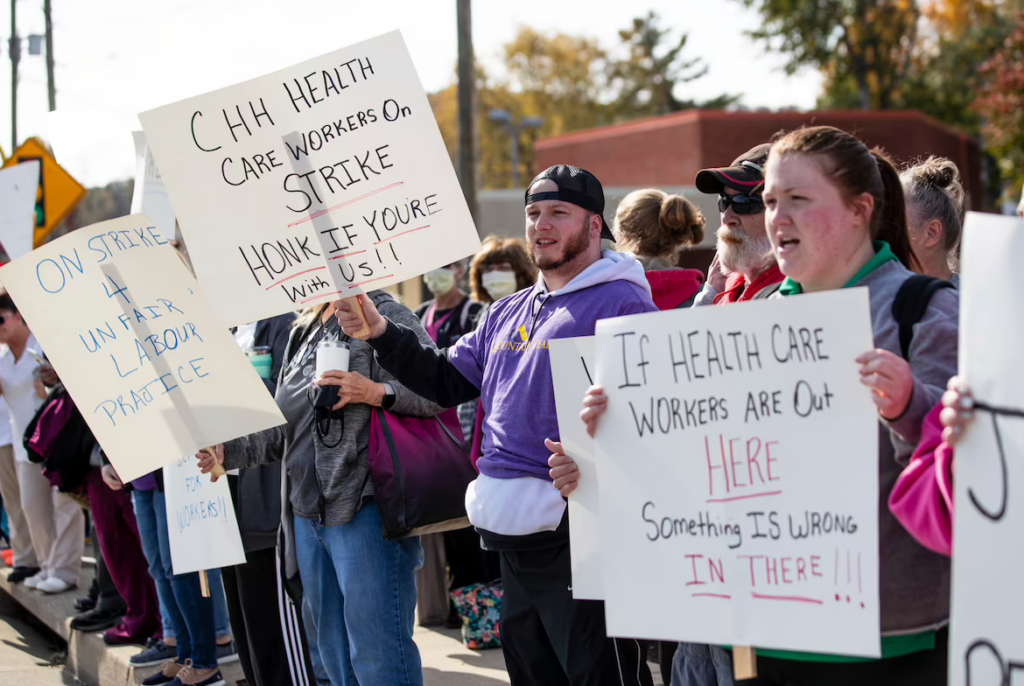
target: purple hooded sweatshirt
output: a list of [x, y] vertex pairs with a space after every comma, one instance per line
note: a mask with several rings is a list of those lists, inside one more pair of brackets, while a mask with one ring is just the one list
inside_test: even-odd
[[459, 340], [448, 352], [449, 360], [468, 381], [479, 387], [486, 416], [482, 452], [477, 465], [481, 475], [467, 494], [467, 508], [473, 525], [499, 534], [524, 535], [556, 528], [565, 504], [551, 484], [547, 462], [550, 455], [544, 444], [544, 438], [559, 439], [548, 344], [549, 340], [594, 335], [597, 320], [656, 311], [642, 266], [633, 257], [605, 250], [602, 257], [560, 290], [550, 293], [541, 278], [535, 286], [493, 303], [479, 328]]

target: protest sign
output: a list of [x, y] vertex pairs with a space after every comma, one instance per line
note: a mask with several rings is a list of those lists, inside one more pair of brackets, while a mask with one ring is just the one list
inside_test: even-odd
[[1024, 510], [1017, 496], [1024, 491], [1024, 368], [1020, 365], [1018, 345], [1024, 338], [1024, 319], [1020, 312], [1015, 285], [1024, 254], [1024, 220], [977, 213], [968, 213], [963, 237], [959, 356], [959, 370], [973, 392], [977, 415], [955, 450], [955, 492], [953, 578], [950, 648], [950, 684], [984, 686], [1014, 683], [1024, 672], [1024, 638], [1019, 622], [1024, 609], [1024, 592], [1020, 584], [1020, 570], [1024, 564], [1024, 548], [1019, 544], [1024, 530]]
[[191, 274], [146, 215], [132, 215], [74, 231], [3, 267], [4, 284], [122, 480], [130, 481], [203, 448], [284, 423], [284, 419], [266, 388], [227, 330], [213, 318]]
[[[878, 564], [878, 418], [869, 393], [860, 382], [855, 358], [873, 347], [866, 288], [778, 300], [664, 312], [598, 321], [596, 382], [604, 387], [610, 400], [595, 441], [601, 514], [606, 610], [609, 635], [879, 657], [880, 651]], [[656, 609], [637, 601], [637, 589], [658, 600]]]
[[36, 198], [38, 185], [40, 162], [35, 159], [0, 170], [0, 242], [12, 261], [33, 250]]
[[219, 318], [228, 324], [241, 324], [395, 284], [475, 253], [481, 244], [424, 91], [400, 33], [395, 31], [257, 79], [139, 114], [145, 133], [175, 208], [197, 274]]
[[175, 236], [175, 213], [162, 178], [146, 141], [145, 134], [139, 130], [132, 133], [136, 154], [136, 169], [131, 208], [131, 214], [143, 213], [150, 217], [161, 234], [169, 238]]
[[575, 599], [603, 600], [603, 571], [600, 513], [596, 466], [593, 442], [579, 416], [582, 409], [582, 400], [588, 388], [593, 384], [591, 376], [594, 365], [594, 336], [550, 340], [550, 357], [560, 439], [566, 454], [574, 459], [580, 470], [579, 486], [568, 498], [571, 553], [572, 591]]
[[202, 571], [240, 564], [244, 564], [246, 560], [228, 484], [226, 478], [211, 483], [210, 476], [202, 474], [194, 456], [189, 455], [163, 468], [164, 485], [169, 539], [174, 574]]

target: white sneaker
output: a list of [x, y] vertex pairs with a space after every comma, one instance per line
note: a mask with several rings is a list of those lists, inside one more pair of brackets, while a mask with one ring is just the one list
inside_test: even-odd
[[64, 581], [56, 577], [49, 577], [37, 585], [37, 590], [47, 594], [59, 594], [75, 588], [75, 585]]
[[24, 580], [23, 585], [28, 588], [33, 589], [37, 589], [41, 583], [43, 583], [47, 578], [45, 571], [42, 571]]

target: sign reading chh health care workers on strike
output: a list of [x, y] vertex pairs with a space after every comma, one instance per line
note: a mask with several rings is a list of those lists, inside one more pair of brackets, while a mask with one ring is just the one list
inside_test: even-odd
[[400, 33], [395, 31], [280, 71], [276, 73], [140, 114], [146, 137], [174, 205], [195, 269], [219, 318], [229, 324], [247, 323], [319, 303], [389, 286], [470, 255], [480, 248], [479, 238], [424, 91]]
[[196, 459], [190, 454], [163, 468], [165, 497], [169, 543], [174, 574], [181, 574], [243, 564], [246, 560], [228, 484], [225, 478], [212, 483], [210, 477], [201, 473]]
[[953, 577], [950, 647], [951, 686], [1018, 684], [1024, 676], [1024, 636], [1019, 621], [1024, 611], [1024, 591], [1019, 580], [1024, 561], [1024, 497], [1024, 370], [1019, 361], [1019, 343], [1024, 337], [1024, 324], [1015, 287], [1024, 254], [1024, 220], [969, 212], [963, 236], [959, 369], [972, 390], [977, 415], [955, 450], [955, 495]]
[[[860, 382], [855, 358], [873, 347], [866, 288], [777, 300], [601, 320], [597, 326], [597, 382], [605, 388], [610, 400], [596, 438], [607, 622], [610, 635], [877, 657], [880, 653], [878, 561], [878, 418], [868, 390]], [[657, 601], [657, 611], [636, 599], [637, 588]]]
[[3, 267], [3, 283], [123, 481], [130, 481], [203, 448], [284, 423], [284, 419], [266, 388], [227, 330], [211, 314], [191, 274], [151, 221], [141, 213], [82, 228], [46, 245]]

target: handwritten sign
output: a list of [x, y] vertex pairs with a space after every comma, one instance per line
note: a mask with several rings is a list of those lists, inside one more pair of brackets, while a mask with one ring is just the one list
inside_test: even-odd
[[1016, 683], [1024, 669], [1024, 637], [1019, 626], [1024, 610], [1024, 591], [1020, 584], [1020, 570], [1024, 563], [1024, 551], [1018, 543], [1024, 530], [1024, 508], [1020, 496], [1024, 488], [1024, 372], [1018, 362], [1017, 343], [1024, 339], [1024, 325], [1013, 289], [1024, 253], [1024, 220], [969, 212], [963, 238], [959, 368], [973, 392], [979, 407], [977, 417], [956, 449], [953, 578], [950, 649], [951, 684], [983, 686]]
[[145, 215], [134, 215], [76, 230], [3, 267], [4, 283], [119, 475], [127, 482], [206, 447], [284, 423], [284, 419], [253, 368], [226, 329], [212, 317], [193, 277], [161, 234]]
[[600, 519], [600, 504], [597, 480], [598, 474], [593, 442], [579, 416], [582, 406], [581, 401], [588, 388], [593, 385], [592, 376], [595, 366], [594, 336], [551, 340], [550, 345], [551, 367], [560, 439], [566, 454], [573, 458], [579, 467], [581, 477], [578, 487], [569, 497], [569, 514], [572, 584], [573, 597], [577, 599], [604, 600], [602, 546], [602, 531]]
[[190, 455], [163, 468], [167, 519], [170, 549], [174, 574], [179, 574], [243, 564], [246, 560], [228, 484], [226, 478], [211, 483], [209, 476], [201, 473], [196, 459]]
[[400, 33], [395, 31], [266, 76], [140, 114], [140, 119], [177, 213], [196, 271], [220, 320], [234, 324], [246, 323], [319, 303], [395, 284], [470, 255], [480, 249], [479, 239], [424, 91]]
[[16, 259], [32, 250], [35, 227], [35, 208], [38, 185], [40, 162], [35, 160], [0, 169], [0, 241], [11, 260]]
[[[602, 320], [597, 325], [597, 381], [609, 395], [609, 411], [595, 440], [604, 548], [604, 587], [609, 635], [869, 656], [880, 655], [878, 563], [878, 422], [875, 408], [857, 373], [856, 356], [873, 347], [867, 290], [857, 289], [778, 300]], [[635, 599], [637, 588], [658, 599], [657, 613]]]
[[175, 235], [176, 218], [165, 185], [146, 141], [145, 134], [139, 130], [132, 133], [136, 154], [136, 171], [131, 208], [133, 214], [142, 213], [150, 217], [163, 236], [171, 237]]

